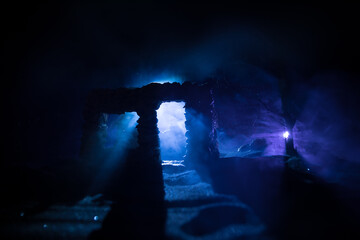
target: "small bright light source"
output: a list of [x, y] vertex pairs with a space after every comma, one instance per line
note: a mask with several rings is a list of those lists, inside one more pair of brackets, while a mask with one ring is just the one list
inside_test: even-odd
[[287, 131], [283, 133], [283, 137], [286, 139], [288, 139], [289, 135], [289, 132]]

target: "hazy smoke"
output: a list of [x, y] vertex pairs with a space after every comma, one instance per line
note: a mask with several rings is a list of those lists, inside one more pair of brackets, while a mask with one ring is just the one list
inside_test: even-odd
[[186, 139], [185, 135], [186, 131], [185, 124], [185, 108], [184, 110], [185, 102], [163, 102], [157, 111], [158, 125], [160, 142], [161, 156], [161, 160], [181, 160], [185, 154], [186, 150]]

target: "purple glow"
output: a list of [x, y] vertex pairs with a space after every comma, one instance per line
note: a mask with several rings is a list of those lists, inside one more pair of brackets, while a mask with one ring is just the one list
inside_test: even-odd
[[358, 136], [354, 130], [356, 131], [357, 122], [351, 119], [351, 112], [345, 112], [343, 106], [339, 105], [339, 95], [331, 90], [321, 89], [315, 89], [308, 92], [308, 99], [302, 112], [296, 122], [293, 130], [294, 146], [298, 152], [309, 166], [312, 172], [317, 175], [328, 181], [335, 182], [341, 184], [352, 184], [358, 186], [352, 183], [357, 178], [358, 174], [353, 166], [359, 164], [359, 157], [360, 152]]
[[234, 135], [230, 135], [221, 129], [218, 130], [219, 149], [222, 157], [237, 157], [260, 156], [266, 156], [281, 155], [285, 154], [284, 128], [283, 119], [280, 115], [275, 114], [268, 111], [262, 111], [261, 108], [253, 110], [256, 112], [241, 115], [236, 117], [241, 124], [237, 124], [236, 126], [238, 134]]
[[289, 135], [290, 135], [288, 131], [286, 131], [283, 133], [283, 137], [286, 139], [288, 139]]

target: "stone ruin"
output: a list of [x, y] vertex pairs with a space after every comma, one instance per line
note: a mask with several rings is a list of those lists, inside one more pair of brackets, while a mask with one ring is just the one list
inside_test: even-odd
[[[99, 152], [101, 145], [99, 136], [101, 131], [106, 131], [102, 127], [106, 122], [106, 114], [123, 114], [126, 112], [136, 112], [139, 116], [137, 128], [138, 132], [138, 146], [126, 159], [127, 164], [131, 166], [128, 174], [135, 174], [142, 177], [141, 181], [147, 184], [137, 184], [144, 186], [142, 190], [138, 190], [129, 194], [133, 195], [145, 194], [146, 199], [152, 196], [164, 197], [163, 189], [155, 186], [163, 186], [163, 181], [157, 121], [158, 121], [156, 111], [163, 102], [176, 101], [181, 101], [185, 102], [185, 114], [186, 120], [185, 125], [187, 130], [186, 155], [184, 161], [187, 166], [197, 168], [201, 172], [208, 163], [215, 161], [219, 158], [219, 153], [216, 138], [217, 117], [214, 107], [214, 102], [212, 89], [209, 84], [195, 84], [188, 82], [182, 84], [176, 83], [167, 83], [163, 84], [153, 83], [140, 88], [98, 89], [91, 92], [88, 98], [84, 111], [84, 119], [81, 155], [85, 165], [96, 169], [104, 160]], [[202, 122], [206, 130], [199, 132], [195, 124], [197, 116], [201, 116]], [[157, 189], [158, 194], [151, 193], [149, 189]], [[138, 181], [133, 177], [128, 176], [126, 180]]]

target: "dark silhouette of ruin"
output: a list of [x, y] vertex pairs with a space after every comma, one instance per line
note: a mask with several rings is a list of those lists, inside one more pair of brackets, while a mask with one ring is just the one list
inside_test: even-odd
[[[344, 236], [352, 236], [354, 232], [350, 218], [344, 214], [345, 210], [332, 195], [330, 191], [311, 175], [296, 168], [295, 172], [286, 161], [292, 157], [300, 161], [301, 157], [294, 148], [292, 137], [285, 139], [286, 154], [282, 156], [247, 158], [229, 157], [220, 159], [216, 132], [218, 120], [215, 110], [213, 89], [210, 81], [202, 84], [184, 83], [169, 83], [161, 84], [153, 83], [140, 88], [98, 89], [91, 92], [84, 110], [84, 121], [81, 154], [83, 165], [89, 172], [88, 178], [90, 183], [98, 168], [106, 159], [106, 148], [102, 148], [101, 135], [107, 120], [106, 114], [123, 114], [127, 112], [136, 112], [139, 116], [137, 128], [138, 132], [138, 148], [128, 151], [123, 165], [115, 170], [107, 190], [99, 189], [110, 199], [114, 201], [109, 212], [103, 222], [101, 230], [93, 231], [89, 239], [116, 239], [120, 236], [125, 236], [129, 239], [165, 239], [165, 234], [168, 202], [165, 201], [164, 181], [160, 156], [159, 133], [157, 126], [157, 110], [163, 102], [176, 101], [185, 102], [186, 132], [187, 141], [185, 161], [186, 167], [196, 170], [204, 181], [209, 181], [216, 192], [224, 194], [232, 194], [249, 206], [263, 219], [269, 228], [267, 234], [279, 237], [279, 239], [301, 239], [305, 238], [318, 239], [324, 236]], [[198, 215], [199, 222], [193, 221], [182, 228], [190, 234], [201, 235], [206, 233], [217, 226], [201, 228], [203, 221], [207, 221], [208, 216], [224, 216], [219, 227], [234, 223], [233, 214], [237, 222], [243, 222], [243, 213], [231, 210], [221, 209], [221, 214], [207, 210]], [[304, 223], [310, 220], [305, 216], [315, 216], [313, 222], [304, 225], [306, 229], [301, 229]], [[334, 221], [339, 228], [328, 230]], [[177, 204], [187, 204], [192, 206], [193, 200]], [[318, 226], [315, 230], [310, 226], [316, 222]], [[200, 117], [203, 128], [197, 127]], [[284, 116], [286, 126], [291, 122]], [[229, 89], [222, 92], [226, 97]], [[328, 202], [326, 208], [322, 207], [324, 202]], [[333, 206], [335, 211], [327, 211]], [[267, 164], [266, 168], [260, 166]]]
[[[96, 165], [98, 161], [103, 161], [94, 153], [98, 151], [100, 146], [99, 131], [101, 131], [101, 125], [105, 123], [103, 114], [123, 114], [126, 112], [135, 112], [140, 116], [137, 127], [138, 133], [138, 142], [139, 146], [132, 161], [138, 161], [138, 164], [159, 173], [156, 179], [161, 177], [160, 170], [155, 166], [160, 166], [160, 153], [156, 111], [163, 102], [170, 101], [185, 101], [186, 117], [185, 125], [187, 130], [187, 149], [185, 161], [188, 165], [206, 163], [220, 158], [216, 140], [216, 133], [217, 121], [211, 87], [207, 84], [200, 85], [187, 82], [182, 85], [178, 83], [167, 83], [163, 84], [153, 83], [141, 88], [121, 88], [113, 90], [107, 89], [98, 89], [93, 91], [89, 96], [84, 112], [84, 122], [81, 152], [82, 158], [87, 160], [86, 165]], [[202, 122], [206, 128], [205, 132], [200, 133], [196, 130], [194, 115], [203, 117]]]
[[[163, 237], [163, 232], [166, 215], [166, 211], [164, 203], [164, 187], [161, 163], [156, 111], [164, 101], [185, 101], [186, 119], [185, 125], [187, 130], [187, 147], [186, 156], [184, 160], [187, 167], [195, 168], [205, 179], [208, 175], [204, 166], [219, 158], [219, 153], [216, 140], [216, 114], [214, 110], [214, 102], [210, 86], [206, 84], [200, 85], [187, 82], [183, 84], [175, 83], [169, 83], [161, 84], [153, 83], [143, 87], [134, 89], [122, 88], [113, 90], [105, 89], [94, 90], [89, 96], [84, 112], [84, 122], [81, 155], [85, 165], [94, 174], [99, 163], [104, 160], [101, 144], [100, 132], [104, 131], [101, 126], [107, 123], [104, 114], [123, 114], [127, 112], [136, 112], [139, 116], [137, 128], [138, 132], [138, 148], [128, 153], [125, 162], [125, 166], [122, 166], [121, 173], [112, 178], [111, 198], [116, 201], [104, 222], [102, 231], [93, 235], [95, 239], [99, 233], [98, 238], [114, 236], [118, 235], [119, 226], [134, 238], [154, 237], [158, 239]], [[198, 116], [201, 116], [203, 127], [199, 132], [196, 124]], [[141, 226], [142, 231], [137, 231], [136, 226]], [[144, 226], [149, 226], [145, 231]]]

